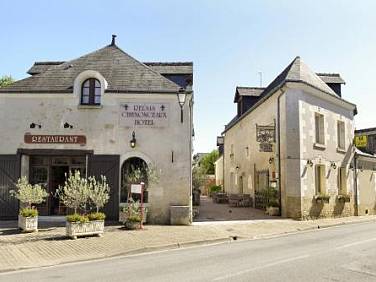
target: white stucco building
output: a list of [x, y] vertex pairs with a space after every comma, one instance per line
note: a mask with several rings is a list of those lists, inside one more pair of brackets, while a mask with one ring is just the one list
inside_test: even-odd
[[[359, 182], [356, 166], [354, 169], [354, 157], [355, 149], [353, 145], [354, 129], [354, 116], [356, 112], [356, 106], [341, 97], [341, 85], [345, 83], [338, 74], [315, 73], [297, 56], [280, 75], [265, 88], [249, 87], [237, 87], [234, 101], [239, 109], [237, 115], [224, 129], [224, 187], [226, 192], [237, 194], [250, 194], [256, 207], [263, 207], [262, 191], [269, 187], [275, 187], [279, 193], [279, 199], [282, 216], [296, 218], [314, 218], [328, 216], [344, 216], [358, 213], [362, 191], [376, 191], [374, 171], [370, 170], [371, 178], [359, 187], [353, 183]], [[374, 204], [376, 199], [373, 193], [371, 200]]]
[[[108, 218], [116, 220], [118, 216], [119, 204], [127, 200], [127, 173], [135, 167], [147, 165], [155, 168], [159, 177], [159, 182], [148, 186], [149, 223], [169, 223], [171, 206], [183, 206], [185, 210], [181, 216], [181, 223], [189, 223], [191, 211], [191, 187], [192, 113], [193, 102], [192, 81], [193, 63], [143, 63], [128, 55], [117, 46], [113, 37], [112, 43], [96, 51], [67, 62], [37, 62], [29, 71], [30, 77], [20, 80], [7, 87], [0, 88], [0, 131], [2, 136], [0, 144], [0, 217], [11, 217], [17, 215], [18, 203], [9, 196], [9, 190], [14, 188], [13, 184], [20, 175], [26, 175], [32, 183], [44, 183], [49, 192], [53, 193], [64, 180], [64, 174], [70, 170], [78, 169], [86, 175], [106, 175], [111, 185], [111, 199], [105, 208]], [[51, 196], [40, 208], [41, 214], [52, 215], [65, 213], [58, 199]]]

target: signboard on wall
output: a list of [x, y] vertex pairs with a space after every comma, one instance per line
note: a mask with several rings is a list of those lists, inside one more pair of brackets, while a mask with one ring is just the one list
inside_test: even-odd
[[120, 125], [126, 127], [163, 127], [167, 127], [169, 123], [169, 103], [131, 103], [124, 103], [120, 105]]
[[81, 145], [86, 144], [86, 136], [82, 135], [43, 135], [25, 134], [24, 137], [24, 142], [28, 144], [79, 144]]
[[355, 146], [359, 148], [363, 148], [367, 147], [368, 141], [367, 135], [358, 135], [360, 136], [355, 136], [354, 140]]
[[272, 143], [276, 142], [275, 141], [275, 126], [273, 125], [261, 126], [256, 124], [256, 141], [259, 142], [259, 151], [262, 152], [273, 152], [273, 147]]

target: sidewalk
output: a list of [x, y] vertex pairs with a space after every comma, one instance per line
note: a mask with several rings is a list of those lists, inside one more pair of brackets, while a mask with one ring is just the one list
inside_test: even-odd
[[144, 230], [132, 231], [124, 230], [121, 225], [107, 226], [103, 237], [88, 237], [75, 240], [65, 239], [65, 227], [47, 227], [40, 229], [38, 233], [20, 234], [15, 230], [16, 222], [0, 222], [0, 272], [33, 267], [47, 266], [77, 261], [88, 260], [127, 254], [131, 254], [156, 250], [177, 248], [191, 245], [230, 241], [236, 239], [254, 239], [280, 235], [299, 231], [316, 229], [335, 225], [376, 221], [376, 216], [363, 216], [332, 219], [324, 219], [312, 221], [296, 221], [289, 219], [277, 219], [246, 221], [209, 222], [200, 222], [190, 226], [163, 226], [147, 225]]

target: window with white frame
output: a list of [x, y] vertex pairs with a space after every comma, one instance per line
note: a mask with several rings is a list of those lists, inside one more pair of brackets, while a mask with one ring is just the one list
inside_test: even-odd
[[315, 168], [315, 181], [316, 195], [323, 194], [327, 193], [326, 192], [325, 185], [325, 165], [316, 165]]
[[345, 150], [345, 123], [342, 121], [337, 121], [337, 145], [339, 149], [344, 150]]
[[324, 115], [319, 113], [315, 113], [315, 141], [316, 143], [321, 145], [325, 145], [325, 141], [324, 122]]

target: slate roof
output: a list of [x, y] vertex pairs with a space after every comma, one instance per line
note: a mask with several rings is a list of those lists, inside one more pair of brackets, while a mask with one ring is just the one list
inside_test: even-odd
[[303, 62], [299, 56], [297, 56], [271, 83], [266, 87], [260, 95], [259, 101], [240, 117], [236, 119], [231, 120], [230, 123], [225, 126], [225, 130], [223, 133], [230, 129], [233, 126], [240, 120], [246, 116], [251, 112], [266, 99], [273, 94], [277, 89], [283, 85], [288, 82], [295, 82], [302, 83], [308, 85], [336, 98], [354, 106], [355, 110], [354, 111], [356, 114], [356, 106], [353, 104], [348, 102], [340, 97], [315, 73]]
[[236, 89], [234, 100], [235, 103], [238, 102], [239, 96], [250, 96], [259, 97], [265, 88], [259, 87], [245, 87], [237, 86]]
[[[180, 86], [166, 78], [148, 66], [138, 61], [113, 44], [73, 60], [62, 63], [57, 65], [45, 64], [47, 69], [43, 72], [15, 82], [7, 87], [0, 88], [0, 92], [11, 93], [72, 93], [74, 81], [78, 74], [86, 70], [95, 70], [102, 74], [108, 83], [107, 92], [125, 93], [129, 92], [144, 93], [176, 93], [180, 88]], [[43, 68], [44, 64], [39, 64], [38, 67]]]
[[320, 79], [327, 83], [332, 84], [330, 83], [337, 84], [345, 84], [345, 82], [341, 76], [337, 73], [316, 73]]
[[35, 62], [33, 66], [26, 72], [31, 75], [39, 74], [46, 71], [47, 70], [52, 67], [58, 65], [65, 63], [65, 61], [49, 61], [45, 62]]
[[161, 74], [193, 74], [193, 63], [191, 62], [144, 62], [144, 64], [148, 66], [152, 69], [156, 71]]

